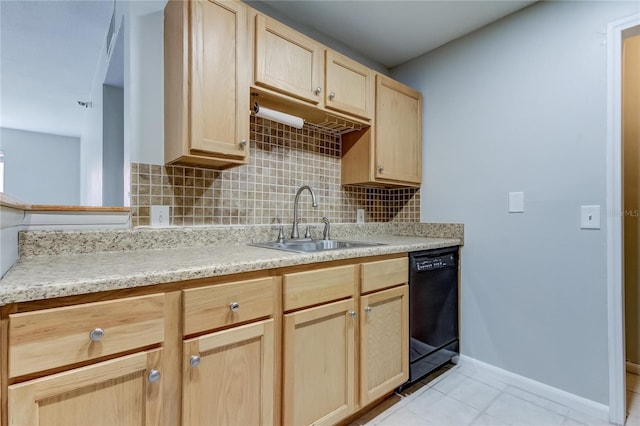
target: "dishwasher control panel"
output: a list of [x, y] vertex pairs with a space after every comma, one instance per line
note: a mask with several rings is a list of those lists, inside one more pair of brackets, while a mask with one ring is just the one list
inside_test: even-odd
[[425, 258], [414, 258], [414, 266], [416, 271], [420, 272], [443, 268], [456, 266], [455, 256], [451, 254], [442, 256]]

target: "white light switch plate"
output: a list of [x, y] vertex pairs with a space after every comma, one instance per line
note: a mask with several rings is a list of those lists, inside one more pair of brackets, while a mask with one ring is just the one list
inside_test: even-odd
[[600, 205], [582, 205], [581, 208], [581, 229], [600, 229]]
[[151, 218], [150, 222], [152, 227], [166, 227], [170, 225], [170, 213], [169, 206], [152, 205], [150, 208], [150, 212]]
[[524, 212], [524, 192], [509, 192], [509, 213], [520, 213]]
[[364, 223], [365, 219], [365, 210], [363, 209], [357, 209], [357, 218], [356, 222], [359, 223]]

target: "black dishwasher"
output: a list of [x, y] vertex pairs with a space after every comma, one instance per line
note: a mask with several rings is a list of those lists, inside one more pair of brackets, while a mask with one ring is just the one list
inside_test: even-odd
[[453, 248], [439, 249], [409, 253], [409, 308], [410, 364], [409, 381], [400, 387], [400, 391], [413, 384], [450, 361], [457, 362], [459, 354], [458, 303], [458, 246]]

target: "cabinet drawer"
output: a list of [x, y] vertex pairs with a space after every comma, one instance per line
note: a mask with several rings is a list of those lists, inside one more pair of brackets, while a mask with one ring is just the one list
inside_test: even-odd
[[349, 265], [340, 267], [328, 268], [314, 271], [286, 274], [283, 277], [283, 288], [284, 310], [287, 311], [353, 296], [354, 292], [356, 270], [354, 265]]
[[263, 278], [254, 280], [242, 281], [199, 288], [184, 290], [184, 326], [183, 330], [184, 335], [188, 335], [272, 315], [275, 298], [275, 282], [273, 278]]
[[395, 259], [365, 263], [361, 264], [361, 293], [365, 293], [406, 283], [408, 282], [408, 258]]
[[[164, 294], [144, 296], [22, 313], [9, 315], [9, 376], [14, 377], [93, 359], [159, 343], [164, 340]], [[103, 331], [100, 337], [99, 329]]]

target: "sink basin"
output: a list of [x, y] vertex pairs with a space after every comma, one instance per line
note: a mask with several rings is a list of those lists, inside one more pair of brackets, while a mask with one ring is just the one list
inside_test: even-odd
[[250, 244], [254, 246], [281, 250], [306, 253], [340, 249], [369, 247], [385, 245], [381, 243], [352, 241], [330, 240], [288, 240], [284, 242], [269, 242]]

